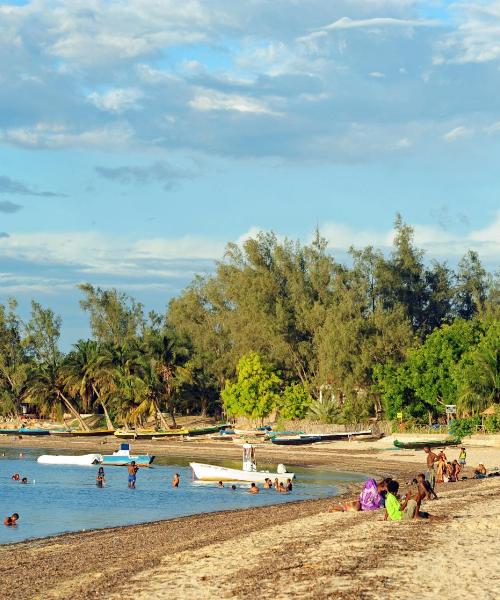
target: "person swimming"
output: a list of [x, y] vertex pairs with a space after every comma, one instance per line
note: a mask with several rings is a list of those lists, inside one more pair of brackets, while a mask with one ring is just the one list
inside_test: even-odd
[[287, 493], [287, 489], [286, 488], [282, 482], [280, 482], [278, 486], [277, 491], [280, 493]]
[[248, 490], [249, 493], [254, 494], [259, 493], [260, 490], [259, 489], [256, 485], [255, 483], [251, 483], [251, 485], [249, 489]]
[[14, 481], [19, 481], [20, 477], [21, 476], [17, 473], [16, 473], [12, 475], [11, 479]]
[[286, 491], [291, 492], [293, 488], [292, 481], [289, 477], [286, 482]]
[[235, 484], [231, 485], [231, 489], [232, 491], [236, 491], [236, 489], [237, 489], [235, 485], [233, 485]]
[[220, 481], [219, 480], [218, 485], [217, 487], [222, 488], [224, 488], [224, 485], [222, 481]]
[[21, 484], [28, 484], [28, 480], [27, 477], [23, 477], [21, 480]]
[[19, 518], [19, 514], [17, 513], [13, 513], [10, 517], [6, 517], [4, 520], [4, 525], [9, 526], [14, 526], [16, 525]]

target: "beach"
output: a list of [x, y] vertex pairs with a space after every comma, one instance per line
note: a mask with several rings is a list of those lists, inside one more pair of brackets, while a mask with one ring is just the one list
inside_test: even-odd
[[[500, 522], [500, 478], [439, 485], [439, 500], [426, 503], [425, 509], [433, 514], [453, 517], [443, 522], [384, 522], [382, 513], [331, 513], [327, 511], [339, 498], [291, 503], [284, 505], [198, 515], [141, 525], [69, 534], [0, 547], [3, 570], [3, 597], [15, 599], [42, 598], [248, 598], [256, 593], [284, 597], [354, 599], [405, 598], [411, 595], [428, 598], [497, 598], [500, 594], [497, 559], [500, 548], [497, 533]], [[337, 449], [329, 447], [295, 448], [290, 451], [264, 446], [257, 450], [262, 461], [283, 462], [291, 466], [327, 467], [381, 476], [391, 475], [404, 482], [423, 470], [424, 456], [422, 451], [366, 450], [362, 443]], [[240, 456], [241, 449], [233, 444], [220, 444], [201, 440], [195, 443], [169, 442], [134, 442], [134, 448], [159, 453], [194, 456], [209, 453], [214, 459]], [[74, 440], [49, 440], [52, 447], [86, 450], [101, 442]], [[500, 457], [499, 449], [476, 447], [472, 452], [491, 464]], [[7, 444], [47, 447], [47, 440], [10, 440]], [[358, 485], [345, 490], [345, 496], [352, 496], [360, 489]]]

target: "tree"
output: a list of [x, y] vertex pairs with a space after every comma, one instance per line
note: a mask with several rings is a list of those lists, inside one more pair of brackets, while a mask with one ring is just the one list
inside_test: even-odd
[[237, 381], [233, 383], [228, 380], [221, 394], [225, 410], [229, 416], [244, 416], [257, 419], [263, 419], [269, 415], [279, 402], [279, 389], [282, 382], [278, 374], [268, 365], [264, 363], [261, 356], [255, 352], [251, 352], [241, 358], [237, 366]]
[[457, 395], [460, 409], [464, 412], [471, 414], [475, 414], [495, 403], [500, 403], [500, 321], [494, 320], [486, 324], [486, 330], [484, 335], [475, 346], [462, 356], [454, 371], [454, 378], [458, 391]]
[[87, 283], [78, 286], [85, 296], [80, 302], [81, 308], [90, 315], [90, 324], [93, 335], [100, 343], [111, 343], [117, 345], [125, 344], [139, 337], [145, 326], [145, 319], [142, 305], [129, 296], [114, 289], [104, 290]]
[[481, 263], [479, 256], [475, 251], [469, 250], [459, 263], [459, 269], [456, 276], [455, 311], [457, 316], [464, 319], [470, 319], [474, 317], [483, 306], [488, 294], [488, 289], [487, 274]]
[[289, 420], [300, 419], [304, 419], [306, 416], [313, 400], [306, 388], [302, 385], [297, 383], [286, 386], [278, 401], [279, 416], [285, 419]]

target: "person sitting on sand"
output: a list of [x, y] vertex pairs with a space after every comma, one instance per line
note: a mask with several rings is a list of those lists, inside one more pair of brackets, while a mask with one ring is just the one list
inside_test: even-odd
[[222, 481], [219, 481], [218, 483], [218, 487], [220, 488], [224, 488], [224, 485]]
[[251, 483], [251, 485], [249, 489], [248, 490], [249, 493], [254, 494], [259, 493], [260, 490], [259, 489], [256, 485], [255, 483]]
[[391, 478], [387, 478], [378, 483], [373, 479], [366, 481], [360, 494], [357, 500], [347, 502], [342, 505], [334, 506], [329, 512], [346, 512], [369, 511], [376, 510], [383, 507], [384, 501], [384, 496], [387, 490], [387, 485]]
[[291, 492], [293, 489], [292, 481], [289, 477], [286, 482], [286, 490], [289, 492]]
[[23, 477], [21, 480], [21, 484], [28, 484], [28, 480], [27, 477]]
[[486, 473], [487, 473], [486, 469], [483, 463], [479, 463], [478, 467], [474, 470], [474, 479], [481, 479], [486, 477]]
[[98, 472], [96, 478], [96, 484], [97, 486], [102, 488], [104, 486], [105, 480], [104, 468], [102, 467], [103, 466], [99, 467]]
[[[179, 487], [180, 483], [180, 477], [178, 473], [175, 473], [175, 474], [172, 480], [172, 487], [177, 488]], [[221, 483], [220, 481], [219, 483]]]
[[455, 472], [453, 464], [449, 461], [446, 464], [446, 473], [448, 480], [448, 482], [454, 482], [456, 481], [455, 476]]
[[429, 500], [438, 499], [437, 495], [432, 487], [431, 487], [429, 482], [425, 478], [425, 474], [421, 473], [417, 475], [417, 483], [419, 490], [420, 494], [424, 497]]
[[462, 471], [462, 467], [459, 462], [459, 461], [455, 459], [452, 464], [454, 469], [454, 473], [455, 481], [459, 481], [460, 474]]
[[409, 520], [417, 518], [418, 508], [417, 500], [414, 498], [411, 490], [407, 492], [404, 500], [401, 503], [397, 497], [399, 489], [399, 483], [396, 481], [390, 481], [387, 485], [388, 494], [387, 492], [384, 520], [398, 521], [401, 520]]
[[128, 466], [128, 487], [132, 489], [135, 489], [136, 485], [136, 475], [139, 469], [136, 465], [135, 461], [132, 461]]

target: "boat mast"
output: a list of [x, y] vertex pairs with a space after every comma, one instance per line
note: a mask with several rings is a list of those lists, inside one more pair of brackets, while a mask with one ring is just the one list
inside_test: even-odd
[[255, 449], [252, 445], [247, 442], [243, 445], [243, 462], [242, 471], [257, 471], [255, 456]]

